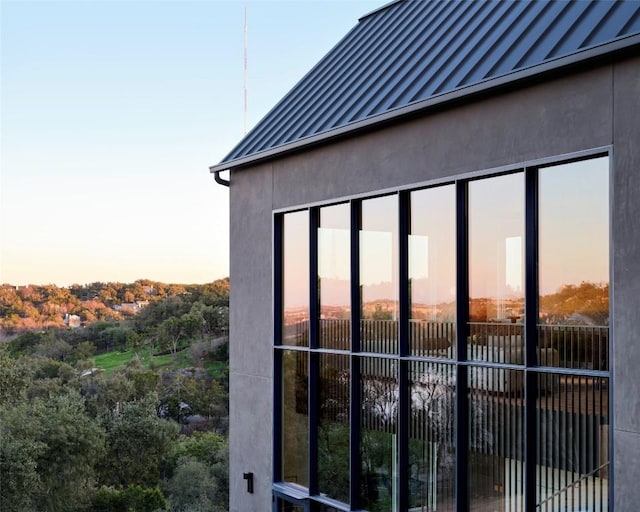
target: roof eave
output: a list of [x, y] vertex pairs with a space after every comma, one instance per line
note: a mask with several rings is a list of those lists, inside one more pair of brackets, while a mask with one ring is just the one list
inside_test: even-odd
[[221, 162], [209, 168], [211, 173], [240, 168], [314, 145], [379, 125], [385, 124], [449, 102], [471, 96], [541, 75], [607, 55], [617, 53], [640, 45], [640, 34], [635, 34], [561, 57], [527, 68], [522, 69], [419, 101], [393, 110], [323, 132], [233, 160]]

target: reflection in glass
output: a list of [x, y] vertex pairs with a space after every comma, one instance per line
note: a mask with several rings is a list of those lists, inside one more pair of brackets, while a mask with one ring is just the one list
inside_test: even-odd
[[290, 503], [285, 501], [279, 498], [278, 503], [278, 512], [305, 512], [305, 508], [301, 506]]
[[523, 333], [524, 309], [524, 173], [506, 175], [469, 182], [469, 332], [467, 348], [467, 359], [512, 364], [524, 364]]
[[455, 511], [455, 430], [455, 367], [448, 365], [420, 362], [410, 362], [409, 367], [410, 420], [409, 425], [409, 506], [411, 510], [424, 510]]
[[360, 259], [361, 318], [361, 347], [364, 352], [394, 353], [398, 352], [398, 241], [398, 201], [397, 194], [361, 201]]
[[308, 393], [308, 353], [299, 351], [282, 351], [282, 445], [283, 449], [282, 462], [282, 480], [308, 487]]
[[309, 221], [308, 210], [283, 215], [283, 304], [284, 316], [283, 334], [282, 345], [308, 346], [309, 317]]
[[478, 367], [471, 367], [469, 378], [469, 493], [472, 510], [524, 510], [523, 452], [524, 426], [523, 382], [524, 372], [520, 371]]
[[361, 496], [363, 507], [370, 512], [397, 511], [398, 486], [397, 418], [399, 394], [396, 361], [382, 358], [361, 358], [361, 430], [360, 434], [361, 470]]
[[320, 353], [319, 358], [319, 372], [318, 423], [318, 459], [317, 463], [319, 490], [321, 494], [349, 504], [349, 453], [350, 448], [349, 439], [350, 371], [349, 356]]
[[410, 342], [412, 355], [455, 358], [456, 268], [455, 186], [451, 185], [410, 192], [410, 233], [408, 242], [409, 260], [410, 306]]
[[608, 510], [609, 485], [609, 434], [608, 379], [604, 378], [550, 374], [543, 374], [538, 377], [539, 394], [537, 400], [537, 432], [538, 446], [536, 476], [536, 486], [537, 510], [543, 511], [603, 511]]
[[349, 350], [350, 346], [351, 307], [350, 294], [350, 207], [348, 203], [320, 208], [320, 226], [318, 230], [318, 262], [320, 305], [320, 335], [319, 346], [325, 348]]
[[318, 512], [342, 512], [342, 510], [325, 504], [322, 504], [318, 505]]
[[540, 365], [601, 370], [608, 370], [609, 330], [609, 225], [608, 158], [604, 157], [545, 168], [539, 171], [539, 351]]

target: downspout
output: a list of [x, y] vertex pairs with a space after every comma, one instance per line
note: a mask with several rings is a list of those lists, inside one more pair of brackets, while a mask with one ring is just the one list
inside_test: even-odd
[[230, 181], [222, 178], [220, 177], [220, 173], [224, 171], [220, 170], [217, 170], [219, 171], [210, 171], [213, 173], [215, 181], [219, 184], [228, 187], [230, 186]]

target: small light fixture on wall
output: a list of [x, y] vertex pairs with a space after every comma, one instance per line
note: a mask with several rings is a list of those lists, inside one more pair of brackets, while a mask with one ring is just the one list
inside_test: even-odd
[[253, 472], [246, 472], [248, 473], [243, 473], [243, 478], [248, 481], [247, 482], [247, 492], [253, 494], [254, 491], [253, 486]]

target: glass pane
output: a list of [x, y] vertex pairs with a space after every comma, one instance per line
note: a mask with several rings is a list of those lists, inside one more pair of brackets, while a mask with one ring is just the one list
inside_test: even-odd
[[361, 496], [363, 508], [370, 512], [397, 511], [398, 487], [397, 411], [399, 395], [396, 360], [377, 358], [362, 358], [360, 390], [361, 398], [361, 430], [360, 434], [361, 470]]
[[350, 373], [349, 356], [332, 354], [318, 354], [319, 360], [319, 391], [318, 416], [318, 480], [320, 493], [343, 502], [349, 503], [349, 470], [350, 452], [349, 435]]
[[281, 499], [278, 499], [278, 512], [306, 512], [306, 508], [302, 507], [302, 506], [287, 502]]
[[284, 315], [283, 337], [282, 344], [297, 346], [308, 346], [309, 318], [309, 222], [308, 211], [302, 211], [283, 215], [283, 303]]
[[299, 351], [282, 351], [282, 471], [282, 480], [308, 487], [308, 428], [308, 353]]
[[608, 158], [604, 157], [541, 169], [539, 173], [539, 326], [538, 357], [540, 365], [608, 370], [609, 332], [609, 225]]
[[360, 279], [361, 301], [361, 347], [362, 351], [384, 353], [398, 353], [398, 345], [398, 202], [396, 194], [362, 201], [360, 239]]
[[418, 356], [455, 358], [456, 282], [456, 225], [455, 187], [451, 185], [411, 192], [410, 197], [410, 233], [408, 242], [409, 260], [410, 306], [410, 335], [411, 353]]
[[537, 433], [538, 445], [536, 478], [538, 511], [579, 511], [586, 510], [599, 512], [608, 510], [610, 461], [609, 456], [609, 433], [608, 378], [602, 378], [549, 374], [541, 374], [538, 378], [539, 394], [537, 400]]
[[420, 362], [411, 362], [409, 366], [410, 419], [409, 428], [409, 506], [411, 510], [424, 510], [455, 511], [455, 389], [455, 368], [450, 365]]
[[511, 364], [524, 364], [523, 335], [524, 309], [524, 173], [519, 173], [469, 182], [469, 314], [470, 320], [467, 353], [468, 359]]
[[339, 508], [338, 508], [324, 504], [319, 504], [317, 508], [318, 512], [342, 512], [343, 509]]
[[345, 204], [320, 208], [320, 226], [318, 230], [318, 261], [320, 300], [320, 347], [345, 350], [350, 350], [351, 303], [350, 289], [350, 204]]
[[523, 371], [488, 368], [470, 367], [469, 372], [469, 421], [470, 428], [469, 479], [469, 491], [472, 510], [524, 510], [523, 453], [524, 426], [523, 379], [524, 375]]

